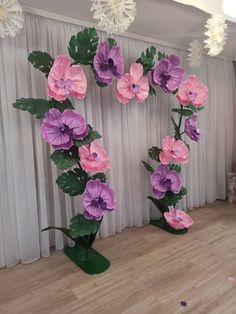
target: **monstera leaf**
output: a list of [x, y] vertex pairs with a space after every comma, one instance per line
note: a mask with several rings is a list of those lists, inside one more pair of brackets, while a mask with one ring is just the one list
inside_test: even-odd
[[61, 150], [56, 150], [52, 153], [50, 157], [58, 167], [60, 169], [66, 169], [70, 168], [76, 164], [78, 163], [78, 148], [73, 146], [71, 149], [67, 150], [59, 149]]
[[93, 141], [101, 138], [101, 136], [97, 131], [93, 130], [93, 129], [89, 124], [89, 132], [87, 136], [84, 140], [75, 140], [74, 143], [75, 146], [79, 147], [90, 144]]
[[170, 170], [173, 170], [179, 173], [181, 172], [181, 166], [177, 164], [170, 164], [169, 167]]
[[156, 95], [156, 91], [153, 86], [149, 85], [149, 95], [152, 96], [152, 95]]
[[188, 109], [178, 109], [174, 108], [173, 110], [172, 108], [172, 111], [182, 115], [185, 116], [191, 116], [193, 114], [192, 110]]
[[20, 110], [27, 111], [34, 115], [35, 115], [36, 118], [39, 119], [43, 118], [44, 114], [49, 111], [50, 107], [51, 108], [50, 104], [47, 100], [41, 99], [35, 99], [27, 98], [29, 99], [22, 98], [21, 99], [17, 99], [15, 103], [13, 103], [13, 107]]
[[150, 196], [147, 198], [150, 199], [154, 204], [160, 211], [163, 215], [163, 213], [169, 211], [168, 206], [163, 200], [159, 200]]
[[156, 48], [154, 46], [150, 46], [152, 47], [146, 49], [146, 53], [142, 52], [141, 57], [137, 59], [137, 61], [135, 62], [142, 64], [143, 66], [143, 71], [144, 69], [143, 75], [149, 74], [147, 73], [150, 71], [151, 71], [154, 65], [155, 64], [154, 59], [156, 52]]
[[28, 59], [35, 68], [38, 69], [46, 75], [46, 77], [47, 77], [54, 62], [54, 60], [48, 53], [39, 51], [34, 51], [29, 54]]
[[99, 179], [101, 182], [106, 183], [106, 175], [103, 173], [98, 173], [94, 175], [89, 179], [94, 180]]
[[63, 174], [57, 178], [56, 182], [61, 189], [62, 189], [64, 193], [68, 193], [70, 196], [74, 196], [82, 194], [85, 190], [88, 179], [88, 174], [84, 171], [80, 169], [76, 168], [73, 171], [71, 170]]
[[117, 46], [117, 44], [116, 40], [115, 40], [112, 38], [108, 38], [109, 48], [111, 49], [116, 46]]
[[58, 227], [50, 226], [46, 228], [41, 230], [43, 233], [43, 231], [52, 230], [58, 230], [60, 231], [72, 240], [74, 241], [75, 239], [71, 236], [70, 235], [70, 230], [68, 228]]
[[148, 152], [149, 153], [149, 157], [152, 159], [157, 161], [160, 162], [159, 155], [160, 154], [162, 150], [159, 148], [154, 146], [150, 148]]
[[158, 61], [160, 61], [160, 60], [168, 58], [168, 55], [163, 52], [159, 51], [158, 52]]
[[85, 28], [84, 30], [80, 32], [79, 31], [77, 35], [72, 36], [69, 43], [68, 50], [71, 57], [75, 62], [73, 63], [79, 63], [85, 65], [93, 64], [92, 63], [97, 50], [98, 42], [99, 39], [96, 31], [95, 28]]
[[144, 166], [149, 172], [153, 173], [154, 171], [154, 170], [151, 165], [150, 166], [147, 162], [143, 161], [142, 162]]
[[72, 238], [76, 238], [80, 237], [89, 236], [92, 234], [96, 234], [99, 228], [100, 224], [98, 221], [91, 219], [92, 220], [87, 220], [82, 214], [78, 214], [71, 219], [69, 228], [70, 232], [69, 233]]
[[191, 102], [186, 108], [187, 108], [193, 111], [194, 112], [198, 112], [204, 110], [205, 108], [206, 107], [202, 106], [198, 108], [194, 107]]

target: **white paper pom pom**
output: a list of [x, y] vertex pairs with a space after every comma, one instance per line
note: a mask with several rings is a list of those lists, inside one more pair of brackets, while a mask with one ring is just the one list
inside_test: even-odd
[[194, 39], [190, 44], [190, 47], [188, 48], [189, 52], [188, 57], [189, 64], [192, 69], [196, 69], [199, 68], [202, 62], [202, 51], [203, 49], [202, 44], [198, 39]]
[[207, 20], [207, 24], [204, 26], [208, 29], [207, 30], [204, 34], [209, 37], [203, 42], [207, 45], [204, 47], [208, 49], [208, 55], [212, 56], [216, 56], [221, 53], [226, 42], [227, 36], [225, 32], [226, 28], [227, 30], [227, 25], [223, 16], [219, 15], [212, 15], [212, 17]]
[[136, 2], [133, 0], [91, 0], [92, 2], [91, 11], [94, 11], [93, 18], [99, 20], [98, 25], [100, 27], [108, 33], [110, 34], [118, 32], [125, 32], [135, 19], [136, 13]]

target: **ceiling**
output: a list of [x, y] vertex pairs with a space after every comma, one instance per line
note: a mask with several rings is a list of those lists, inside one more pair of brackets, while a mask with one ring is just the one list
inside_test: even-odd
[[[134, 22], [131, 26], [128, 31], [137, 35], [141, 35], [160, 40], [173, 43], [184, 48], [188, 46], [190, 41], [195, 38], [204, 39], [204, 35], [203, 34], [205, 30], [204, 26], [209, 15], [209, 14], [192, 6], [178, 3], [172, 0], [137, 0], [137, 16]], [[91, 2], [88, 0], [70, 0], [66, 2], [63, 0], [56, 0], [52, 1], [46, 0], [19, 0], [21, 4], [66, 16], [93, 23], [96, 25], [96, 21], [92, 17], [92, 13], [90, 10]], [[228, 39], [223, 54], [229, 57], [236, 59], [236, 44], [235, 40], [236, 36], [236, 23], [228, 22]], [[201, 2], [218, 2], [220, 0], [204, 0]], [[188, 2], [194, 2], [190, 0]]]

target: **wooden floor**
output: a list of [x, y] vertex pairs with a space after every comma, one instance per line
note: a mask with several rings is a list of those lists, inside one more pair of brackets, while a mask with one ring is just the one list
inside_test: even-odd
[[[37, 262], [27, 265], [18, 265], [10, 269], [0, 270], [0, 313], [7, 314], [51, 313], [58, 314], [78, 313], [83, 314], [97, 313], [106, 314], [142, 314], [146, 313], [163, 314], [189, 313], [194, 314], [236, 314], [236, 205], [229, 205], [223, 202], [218, 202], [212, 206], [196, 210], [191, 213], [195, 223], [187, 235], [171, 235], [150, 225], [138, 228], [131, 228], [122, 233], [104, 240], [97, 240], [94, 247], [111, 260], [112, 266], [107, 272], [94, 276], [87, 275], [82, 272], [61, 252], [54, 252], [50, 258], [44, 258]], [[185, 307], [180, 305], [180, 301], [186, 301], [189, 305]], [[231, 282], [226, 278], [235, 276], [235, 281]]]

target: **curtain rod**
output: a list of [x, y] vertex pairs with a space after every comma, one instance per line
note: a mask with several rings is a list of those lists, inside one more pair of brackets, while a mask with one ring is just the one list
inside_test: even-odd
[[[85, 27], [95, 27], [97, 30], [104, 31], [95, 24], [97, 23], [93, 23], [75, 18], [70, 17], [52, 12], [51, 12], [25, 5], [22, 5], [23, 11], [26, 13], [28, 13], [44, 17], [63, 22], [80, 26]], [[138, 35], [134, 33], [126, 32], [124, 33], [117, 33], [116, 35], [123, 37], [134, 39], [152, 44], [154, 44], [161, 45], [166, 47], [175, 48], [183, 51], [187, 51], [188, 47], [184, 47], [175, 43], [161, 40], [142, 35]], [[236, 61], [236, 59], [225, 55], [220, 55], [215, 58], [226, 59], [230, 61]], [[207, 55], [203, 53], [203, 55]]]

